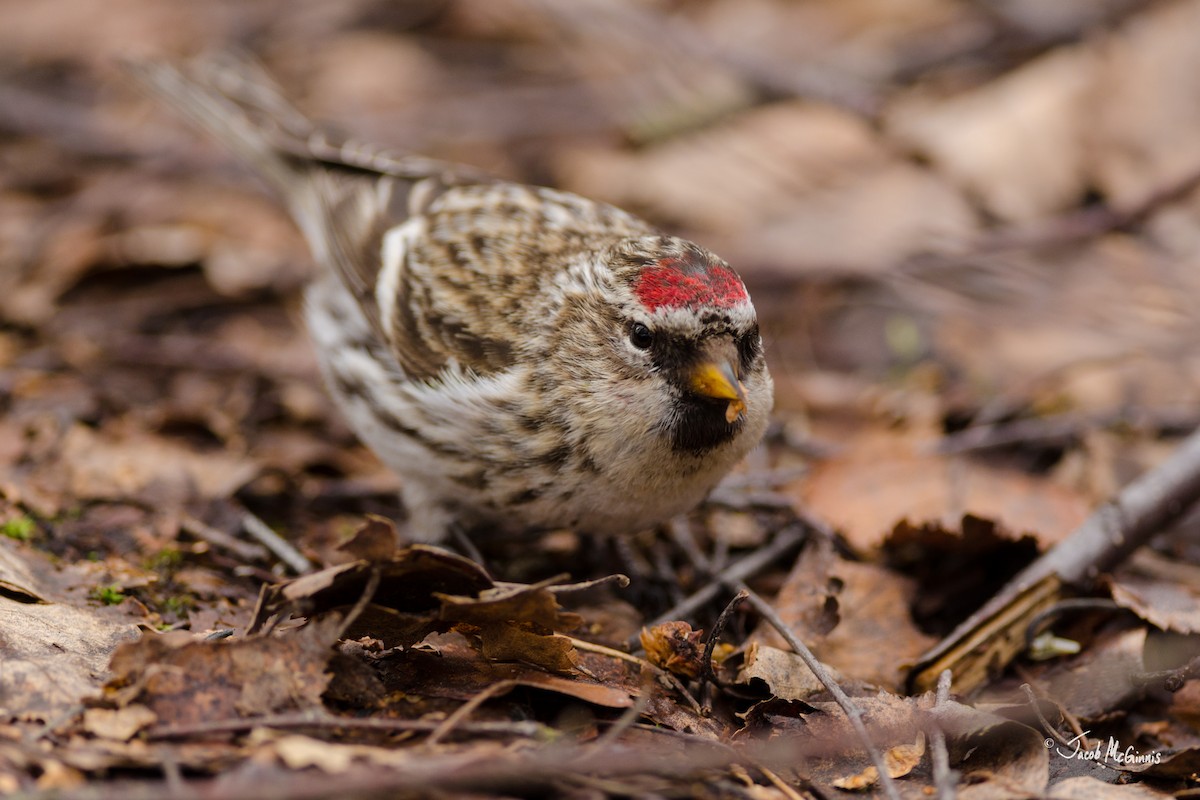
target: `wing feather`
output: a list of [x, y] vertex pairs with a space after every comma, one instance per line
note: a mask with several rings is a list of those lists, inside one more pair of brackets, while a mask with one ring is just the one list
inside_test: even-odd
[[194, 62], [181, 69], [158, 63], [129, 65], [145, 86], [198, 127], [207, 130], [258, 171], [286, 203], [320, 264], [334, 273], [409, 377], [430, 380], [450, 365], [486, 375], [510, 366], [521, 341], [529, 336], [528, 308], [520, 300], [538, 295], [543, 283], [584, 251], [601, 249], [620, 237], [654, 233], [645, 223], [615, 208], [568, 193], [498, 181], [472, 169], [417, 156], [400, 155], [349, 140], [338, 142], [311, 124], [255, 64], [239, 57], [226, 55]]

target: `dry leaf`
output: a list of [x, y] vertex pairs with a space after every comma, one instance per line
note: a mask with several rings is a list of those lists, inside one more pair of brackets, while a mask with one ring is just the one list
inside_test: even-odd
[[649, 661], [659, 667], [678, 675], [693, 678], [700, 674], [703, 667], [704, 644], [702, 640], [703, 630], [694, 630], [685, 622], [667, 622], [650, 629], [643, 628], [640, 635], [640, 642]]
[[111, 669], [115, 676], [108, 686], [108, 695], [119, 707], [138, 702], [153, 711], [162, 726], [183, 726], [220, 719], [232, 719], [286, 710], [318, 708], [330, 677], [327, 668], [340, 619], [333, 617], [272, 636], [241, 639], [199, 640], [184, 632], [144, 636], [141, 640], [123, 645], [113, 655]]
[[158, 719], [157, 715], [146, 706], [134, 704], [119, 709], [91, 708], [85, 710], [82, 725], [83, 729], [93, 735], [101, 738], [124, 742], [129, 740], [143, 729], [155, 723]]
[[[829, 542], [822, 539], [811, 542], [796, 562], [774, 602], [775, 608], [784, 620], [814, 652], [822, 662], [855, 679], [896, 690], [904, 684], [906, 667], [935, 643], [934, 639], [920, 630], [913, 621], [910, 608], [914, 602], [917, 589], [913, 581], [879, 566], [849, 561], [835, 554]], [[761, 624], [750, 640], [780, 648], [787, 646], [769, 625]]]

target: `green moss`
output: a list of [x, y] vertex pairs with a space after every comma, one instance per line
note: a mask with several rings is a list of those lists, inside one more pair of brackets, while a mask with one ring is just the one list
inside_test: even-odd
[[125, 598], [125, 594], [122, 588], [116, 584], [105, 586], [98, 586], [93, 589], [91, 593], [91, 598], [105, 605], [116, 605], [121, 603]]
[[33, 536], [37, 529], [37, 525], [33, 518], [27, 515], [21, 515], [0, 525], [0, 533], [9, 538], [20, 541], [29, 541]]
[[185, 617], [188, 611], [194, 607], [195, 603], [192, 597], [185, 595], [173, 595], [164, 599], [162, 605], [163, 610], [181, 619]]
[[145, 565], [147, 569], [159, 572], [170, 572], [179, 568], [183, 562], [185, 557], [184, 552], [177, 548], [166, 548], [161, 550], [147, 560]]

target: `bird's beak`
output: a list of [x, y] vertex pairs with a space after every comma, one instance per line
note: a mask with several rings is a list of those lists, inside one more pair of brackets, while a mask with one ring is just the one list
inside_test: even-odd
[[731, 425], [744, 413], [747, 407], [745, 388], [739, 379], [731, 363], [724, 359], [704, 362], [692, 370], [689, 377], [691, 389], [702, 396], [729, 401], [726, 412], [726, 419]]

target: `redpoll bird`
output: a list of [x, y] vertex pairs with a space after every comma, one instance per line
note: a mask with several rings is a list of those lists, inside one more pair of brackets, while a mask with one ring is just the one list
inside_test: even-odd
[[306, 318], [329, 389], [358, 435], [400, 476], [414, 538], [437, 541], [452, 523], [473, 531], [562, 527], [599, 534], [636, 532], [690, 509], [761, 439], [772, 405], [772, 382], [765, 364], [754, 307], [740, 278], [726, 262], [698, 245], [663, 233], [625, 211], [569, 193], [495, 180], [461, 167], [417, 157], [399, 157], [351, 143], [333, 144], [286, 103], [270, 82], [247, 65], [208, 62], [180, 71], [160, 65], [135, 68], [162, 98], [257, 168], [286, 202], [323, 271], [306, 292]]

